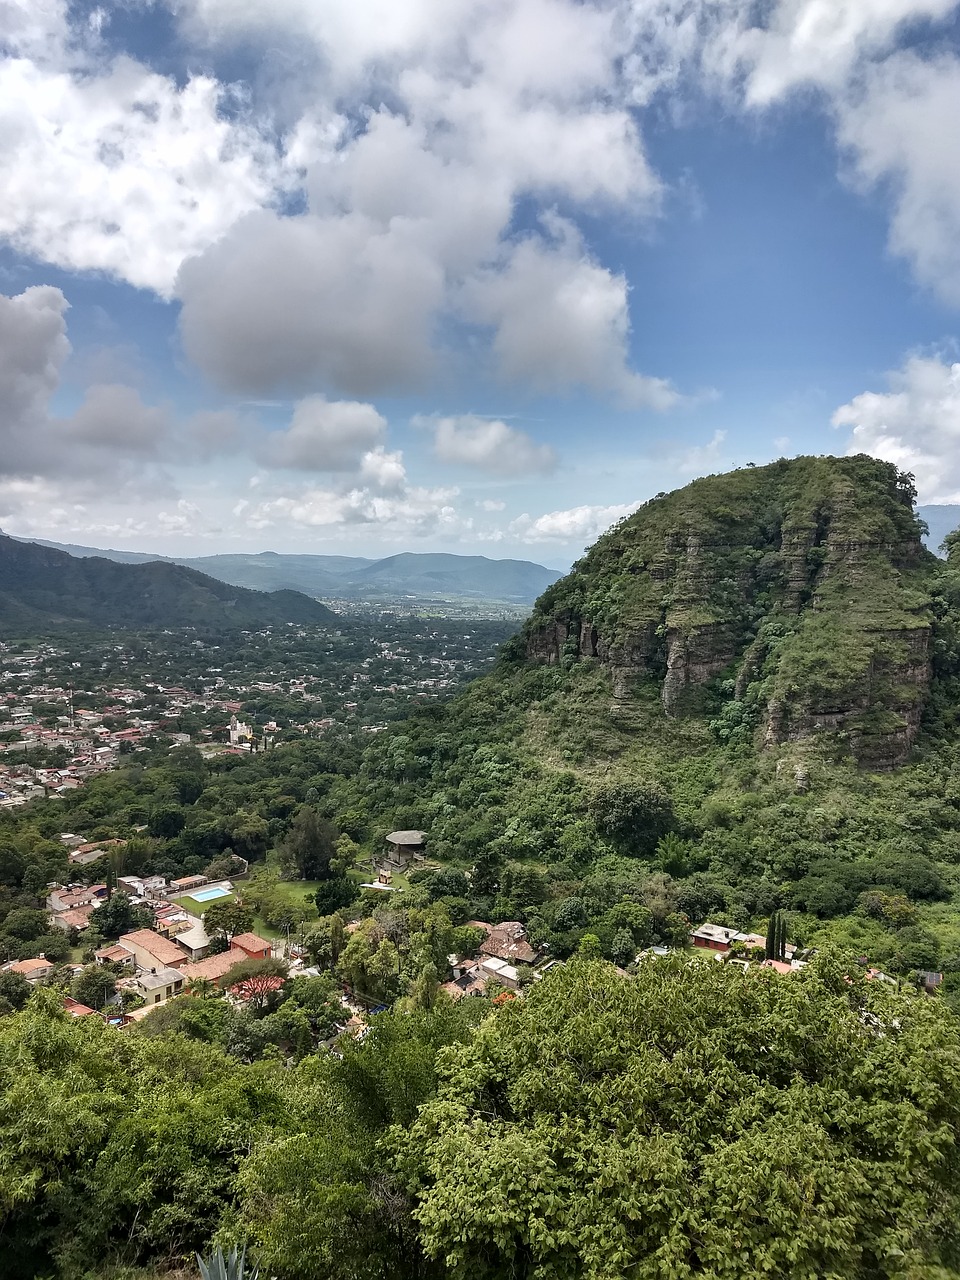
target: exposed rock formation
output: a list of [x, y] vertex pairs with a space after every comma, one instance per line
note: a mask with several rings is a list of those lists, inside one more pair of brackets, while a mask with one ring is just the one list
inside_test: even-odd
[[885, 768], [904, 760], [916, 736], [930, 677], [930, 574], [933, 557], [922, 548], [910, 481], [889, 464], [860, 456], [847, 459], [803, 458], [704, 479], [650, 502], [603, 537], [569, 575], [541, 596], [524, 636], [527, 657], [555, 664], [595, 657], [610, 669], [614, 699], [627, 700], [638, 680], [659, 680], [664, 711], [669, 717], [703, 711], [705, 690], [723, 674], [733, 682], [724, 695], [751, 704], [761, 740], [769, 744], [803, 739], [824, 732], [841, 735], [862, 763]]

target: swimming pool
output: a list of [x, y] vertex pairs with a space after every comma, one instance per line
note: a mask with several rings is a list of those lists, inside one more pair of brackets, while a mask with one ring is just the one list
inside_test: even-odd
[[201, 902], [205, 902], [230, 895], [230, 891], [221, 887], [213, 887], [198, 890], [189, 895], [196, 901]]

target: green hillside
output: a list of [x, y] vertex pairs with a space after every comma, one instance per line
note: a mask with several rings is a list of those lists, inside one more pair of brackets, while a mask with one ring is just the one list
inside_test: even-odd
[[290, 590], [266, 593], [233, 587], [198, 572], [169, 562], [126, 564], [94, 557], [79, 559], [57, 550], [0, 536], [0, 624], [8, 630], [36, 630], [73, 623], [105, 627], [258, 627], [286, 622], [315, 624], [335, 617], [323, 604]]
[[[796, 941], [840, 940], [899, 972], [960, 956], [960, 907], [954, 895], [960, 843], [960, 753], [957, 740], [960, 563], [939, 561], [921, 547], [909, 481], [883, 462], [855, 459], [805, 459], [708, 478], [652, 501], [600, 539], [571, 573], [543, 594], [523, 632], [507, 645], [497, 669], [445, 707], [432, 709], [371, 745], [358, 800], [398, 824], [430, 830], [432, 852], [469, 872], [496, 917], [524, 919], [531, 933], [567, 955], [585, 932], [595, 932], [611, 957], [620, 928], [616, 908], [623, 895], [652, 908], [661, 940], [705, 917], [761, 929], [771, 911], [786, 910]], [[393, 781], [387, 806], [373, 779]], [[625, 957], [637, 939], [619, 939]]]

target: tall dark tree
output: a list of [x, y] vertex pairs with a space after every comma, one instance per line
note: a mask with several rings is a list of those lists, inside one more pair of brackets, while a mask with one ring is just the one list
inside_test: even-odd
[[300, 879], [315, 880], [327, 880], [332, 873], [330, 864], [335, 855], [337, 835], [335, 829], [310, 806], [302, 805], [297, 811], [281, 849], [281, 856], [286, 873]]

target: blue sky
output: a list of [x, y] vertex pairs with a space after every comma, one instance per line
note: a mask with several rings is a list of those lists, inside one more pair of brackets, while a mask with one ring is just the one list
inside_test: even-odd
[[264, 549], [375, 554], [438, 549], [568, 564], [608, 524], [653, 494], [705, 473], [801, 452], [872, 452], [915, 472], [923, 501], [960, 501], [960, 143], [960, 15], [951, 0], [474, 0], [454, 7], [439, 0], [133, 0], [100, 6], [44, 0], [0, 0], [0, 431], [0, 526], [12, 533], [178, 554]]

